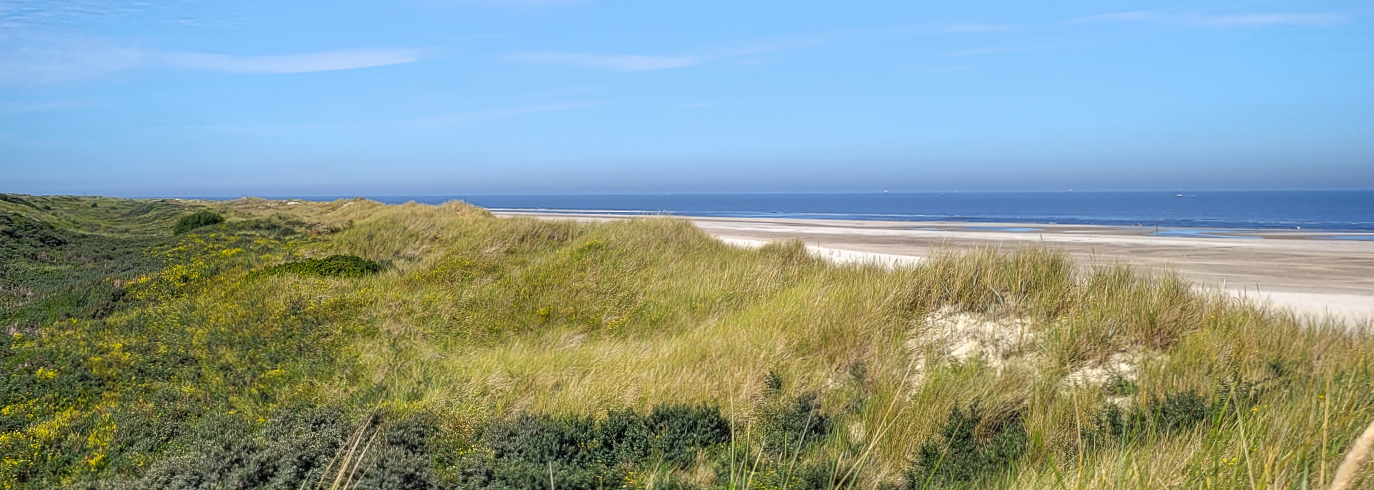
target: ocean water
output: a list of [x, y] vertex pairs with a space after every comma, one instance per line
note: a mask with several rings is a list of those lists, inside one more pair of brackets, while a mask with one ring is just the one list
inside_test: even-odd
[[[988, 192], [684, 194], [527, 195], [385, 196], [369, 197], [387, 203], [415, 202], [436, 203], [457, 199], [490, 209], [556, 212], [592, 211], [617, 214], [661, 214], [710, 217], [758, 217], [911, 221], [954, 221], [976, 223], [1033, 223], [1200, 228], [1211, 230], [1264, 229], [1363, 232], [1374, 232], [1374, 191], [1217, 191], [1209, 192]], [[1196, 232], [1179, 231], [1180, 236]]]

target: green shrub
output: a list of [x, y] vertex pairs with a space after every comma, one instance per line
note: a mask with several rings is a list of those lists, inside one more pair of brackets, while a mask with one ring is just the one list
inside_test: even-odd
[[613, 410], [608, 413], [606, 418], [597, 427], [597, 438], [599, 442], [595, 455], [596, 459], [610, 464], [623, 463], [631, 463], [642, 460], [650, 454], [653, 435], [645, 417], [631, 410]]
[[1094, 434], [1089, 439], [1102, 440], [1108, 435], [1117, 437], [1130, 436], [1148, 429], [1153, 429], [1168, 432], [1190, 428], [1206, 420], [1215, 413], [1213, 403], [1193, 390], [1178, 392], [1171, 392], [1160, 398], [1154, 398], [1129, 410], [1124, 410], [1114, 404], [1108, 405], [1102, 414], [1097, 425], [1098, 434]]
[[932, 438], [921, 445], [915, 464], [906, 474], [906, 489], [917, 489], [962, 484], [997, 474], [1010, 468], [1026, 450], [1028, 437], [1020, 412], [988, 413], [976, 401], [965, 410], [956, 405], [951, 410], [937, 438]]
[[718, 407], [704, 406], [669, 405], [657, 407], [648, 417], [646, 421], [654, 437], [653, 449], [664, 461], [675, 464], [683, 464], [691, 461], [697, 450], [728, 442], [731, 435], [729, 423], [721, 413]]
[[831, 418], [821, 412], [818, 398], [815, 393], [805, 393], [791, 400], [779, 399], [767, 401], [760, 411], [760, 430], [763, 435], [763, 445], [765, 450], [785, 457], [793, 455], [811, 444], [819, 441], [829, 433], [832, 425]]
[[[857, 479], [860, 470], [851, 463], [838, 462], [833, 460], [822, 460], [818, 462], [802, 463], [780, 467], [754, 475], [750, 488], [804, 490], [831, 490], [860, 488]], [[880, 486], [877, 488], [888, 489], [892, 487]]]
[[0, 213], [0, 236], [18, 243], [6, 244], [6, 248], [21, 245], [34, 248], [48, 248], [61, 246], [69, 242], [66, 234], [45, 222], [31, 219], [24, 216]]
[[590, 459], [586, 448], [593, 440], [595, 423], [588, 417], [571, 416], [545, 417], [525, 414], [508, 421], [496, 424], [487, 434], [486, 441], [496, 458], [515, 462], [543, 464], [551, 462], [581, 464]]
[[551, 482], [558, 488], [595, 488], [609, 481], [614, 486], [618, 479], [609, 463], [593, 459], [592, 450], [596, 447], [594, 422], [590, 417], [569, 416], [551, 417], [525, 414], [493, 426], [483, 439], [493, 454], [493, 461], [477, 461], [479, 467], [463, 470], [468, 476], [466, 486], [473, 488], [547, 488]]
[[[336, 477], [341, 466], [336, 456], [348, 450], [349, 430], [342, 421], [342, 412], [330, 409], [282, 410], [256, 432], [246, 422], [217, 416], [213, 429], [197, 435], [204, 441], [188, 453], [163, 459], [153, 464], [141, 480], [94, 482], [87, 488], [171, 489], [250, 488], [291, 490], [301, 488], [312, 488], [323, 479], [327, 485]], [[437, 429], [430, 419], [421, 414], [390, 421], [378, 417], [365, 423], [362, 432], [373, 444], [355, 461], [359, 469], [344, 481], [347, 488], [420, 490], [436, 488], [429, 456], [431, 436]]]
[[464, 488], [548, 488], [551, 482], [555, 488], [619, 488], [625, 480], [626, 470], [651, 468], [682, 469], [694, 461], [697, 452], [729, 442], [730, 426], [717, 407], [675, 405], [658, 406], [647, 415], [630, 410], [612, 411], [600, 422], [588, 417], [567, 415], [555, 416], [525, 414], [492, 424], [482, 437], [482, 444], [490, 450], [490, 457], [470, 457], [445, 471], [454, 481], [445, 483]]
[[186, 489], [215, 488], [248, 488], [293, 489], [318, 482], [347, 436], [338, 412], [327, 410], [312, 410], [300, 413], [281, 412], [259, 430], [253, 431], [246, 422], [225, 417], [213, 426], [217, 429], [198, 436], [207, 439], [187, 453], [166, 458], [154, 463], [135, 488]]
[[186, 216], [178, 220], [173, 229], [173, 233], [176, 235], [184, 234], [201, 227], [220, 223], [224, 222], [224, 218], [218, 214], [208, 210], [201, 210]]
[[360, 277], [381, 271], [383, 266], [379, 263], [352, 255], [334, 255], [321, 259], [309, 259], [284, 263], [261, 270], [260, 275], [273, 275], [292, 274], [306, 276], [341, 277]]

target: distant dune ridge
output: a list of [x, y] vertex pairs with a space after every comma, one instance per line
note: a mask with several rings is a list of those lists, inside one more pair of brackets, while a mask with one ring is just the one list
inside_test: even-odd
[[[7, 195], [1, 200], [0, 367], [0, 484], [13, 488], [956, 488], [1319, 488], [1344, 480], [1358, 488], [1373, 481], [1359, 462], [1374, 412], [1374, 334], [1362, 324], [1263, 307], [1193, 281], [1248, 268], [1259, 281], [1278, 270], [1319, 271], [1325, 258], [1346, 257], [1326, 279], [1357, 292], [1363, 250], [1345, 245], [1214, 245], [1196, 238], [1132, 237], [1118, 241], [1088, 229], [1065, 229], [1039, 240], [1023, 233], [895, 230], [875, 224], [637, 218], [499, 216], [465, 203], [385, 205], [363, 199], [186, 201]], [[188, 219], [180, 236], [172, 233], [182, 218], [203, 211], [223, 219]], [[1158, 266], [1171, 256], [1186, 264], [1171, 272]], [[1142, 259], [1133, 266], [1119, 260], [1127, 251]]]

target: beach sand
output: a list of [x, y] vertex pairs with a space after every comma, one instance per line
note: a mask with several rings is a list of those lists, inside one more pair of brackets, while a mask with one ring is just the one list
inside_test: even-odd
[[[1354, 325], [1374, 321], [1374, 240], [1323, 240], [1330, 233], [1272, 230], [1210, 232], [1195, 230], [1158, 230], [1174, 236], [1156, 236], [1154, 227], [1125, 227], [1008, 223], [914, 222], [796, 219], [683, 217], [707, 233], [734, 245], [754, 247], [774, 240], [801, 239], [815, 255], [840, 263], [873, 262], [890, 266], [910, 265], [940, 250], [966, 250], [981, 247], [1017, 248], [1044, 245], [1066, 251], [1082, 264], [1095, 265], [1126, 263], [1147, 270], [1172, 270], [1195, 282], [1200, 288], [1222, 290], [1234, 296], [1292, 309], [1296, 314], [1337, 319]], [[501, 216], [523, 215], [547, 219], [603, 220], [627, 218], [619, 215], [500, 211]]]

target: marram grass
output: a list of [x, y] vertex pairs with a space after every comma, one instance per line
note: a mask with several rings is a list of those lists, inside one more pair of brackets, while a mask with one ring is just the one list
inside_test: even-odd
[[[747, 250], [722, 245], [683, 221], [656, 217], [599, 224], [498, 218], [466, 204], [387, 206], [364, 200], [296, 204], [254, 199], [215, 203], [7, 195], [0, 203], [0, 252], [5, 253], [0, 303], [0, 488], [1321, 488], [1331, 482], [1347, 448], [1374, 416], [1374, 339], [1367, 330], [1260, 308], [1201, 291], [1175, 276], [1145, 274], [1125, 266], [1086, 266], [1052, 249], [942, 253], [912, 269], [834, 265], [810, 257], [798, 242]], [[334, 256], [354, 256], [385, 267], [349, 277], [276, 272]], [[226, 219], [173, 236], [177, 219], [203, 209]], [[1367, 471], [1355, 475], [1356, 489], [1373, 485]]]

